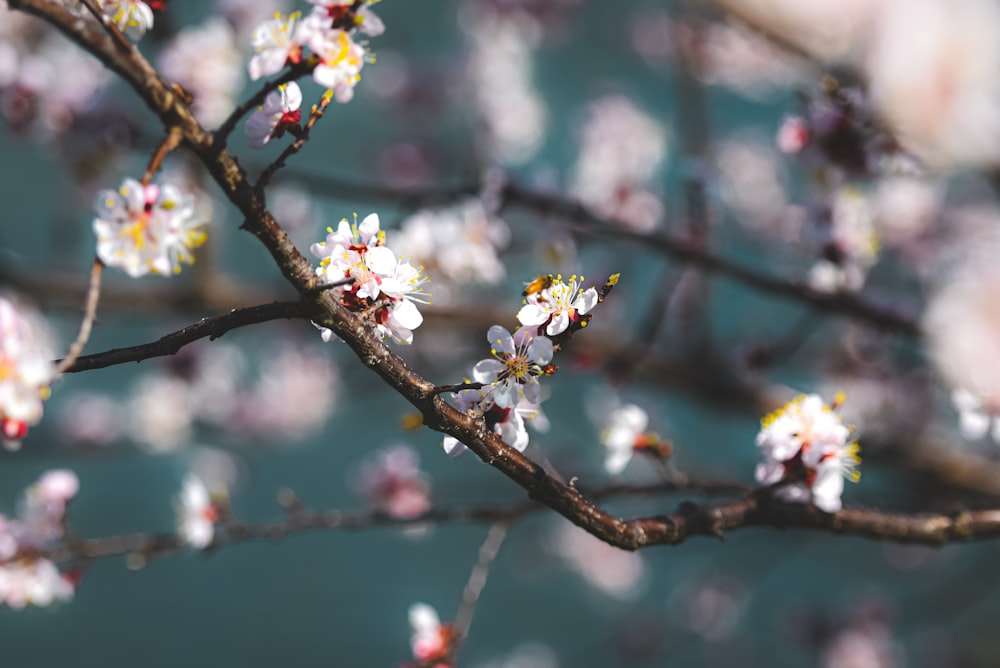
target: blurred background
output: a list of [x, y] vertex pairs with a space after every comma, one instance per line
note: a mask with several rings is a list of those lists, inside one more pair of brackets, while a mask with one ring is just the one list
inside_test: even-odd
[[[487, 352], [486, 329], [494, 323], [513, 329], [524, 285], [542, 273], [583, 274], [592, 286], [621, 271], [621, 283], [557, 361], [527, 454], [584, 486], [657, 483], [661, 469], [638, 457], [617, 477], [607, 474], [601, 434], [614, 408], [632, 402], [648, 412], [651, 428], [674, 444], [673, 466], [695, 479], [752, 482], [760, 417], [799, 393], [847, 394], [843, 412], [861, 436], [864, 478], [844, 492], [845, 504], [911, 511], [953, 511], [992, 504], [1000, 494], [1000, 464], [988, 433], [1000, 395], [992, 262], [998, 216], [993, 165], [1000, 163], [1000, 21], [991, 2], [890, 2], [581, 2], [577, 0], [385, 0], [372, 8], [386, 23], [350, 104], [333, 104], [305, 147], [273, 181], [268, 204], [303, 252], [341, 218], [378, 212], [392, 249], [424, 263], [434, 297], [412, 347], [394, 347], [419, 374], [439, 384], [458, 383]], [[993, 626], [1000, 604], [991, 584], [999, 549], [993, 542], [925, 549], [814, 532], [755, 529], [632, 554], [606, 546], [547, 511], [516, 522], [493, 565], [458, 665], [486, 668], [657, 666], [991, 666], [1000, 661]], [[452, 461], [433, 432], [403, 427], [409, 408], [354, 357], [303, 321], [275, 321], [189, 345], [178, 355], [64, 377], [20, 452], [0, 454], [0, 511], [11, 514], [21, 490], [50, 468], [72, 468], [82, 484], [68, 514], [73, 532], [89, 537], [174, 531], [181, 483], [190, 472], [229, 496], [235, 518], [248, 523], [277, 521], [285, 514], [277, 498], [290, 489], [307, 508], [411, 513], [429, 507], [509, 506], [524, 501], [524, 491], [470, 454]], [[420, 600], [453, 618], [487, 524], [314, 533], [148, 560], [106, 558], [87, 564], [72, 603], [0, 613], [5, 660], [13, 666], [399, 665], [410, 658], [407, 609]], [[93, 194], [141, 174], [160, 137], [158, 123], [105, 69], [36, 20], [0, 8], [0, 199], [0, 286], [43, 311], [64, 351], [79, 325], [93, 245]], [[166, 161], [163, 178], [195, 192], [212, 214], [208, 243], [179, 277], [137, 279], [107, 269], [97, 323], [86, 353], [139, 344], [230, 309], [295, 298], [266, 253], [203, 172], [180, 151]], [[247, 79], [251, 31], [275, 11], [310, 10], [306, 3], [224, 1], [170, 4], [138, 48], [195, 96], [195, 114], [210, 129], [261, 85]], [[672, 511], [684, 500], [711, 501], [689, 492], [606, 500], [623, 517]], [[253, 152], [238, 128], [229, 146], [252, 175], [277, 156], [287, 139]], [[721, 273], [676, 261], [673, 247], [724, 258]], [[732, 279], [732, 264], [791, 286], [788, 290]], [[316, 103], [323, 90], [303, 79], [304, 107]]]

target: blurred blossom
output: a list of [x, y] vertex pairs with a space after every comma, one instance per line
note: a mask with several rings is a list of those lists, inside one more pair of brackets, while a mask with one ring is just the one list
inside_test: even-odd
[[[949, 387], [962, 389], [969, 400], [958, 402], [960, 410], [971, 411], [977, 403], [981, 409], [993, 415], [1000, 399], [1000, 301], [996, 298], [1000, 291], [1000, 268], [995, 262], [996, 240], [986, 240], [964, 264], [945, 274], [930, 300], [924, 315], [922, 326], [927, 338], [929, 354]], [[966, 416], [966, 430], [972, 426], [971, 414]]]
[[442, 624], [436, 610], [430, 605], [423, 603], [415, 603], [409, 607], [408, 616], [411, 632], [411, 650], [417, 666], [429, 668], [450, 668], [451, 664], [450, 658], [456, 638], [450, 624]]
[[773, 148], [761, 141], [740, 139], [723, 141], [716, 148], [716, 163], [719, 181], [719, 194], [724, 204], [736, 214], [737, 222], [754, 232], [765, 233], [787, 241], [800, 239], [805, 215], [803, 210], [790, 204], [784, 187], [785, 175], [783, 166]]
[[591, 104], [581, 132], [579, 153], [571, 181], [571, 192], [597, 215], [619, 223], [639, 231], [649, 231], [661, 222], [663, 211], [658, 198], [650, 189], [665, 159], [667, 147], [666, 132], [662, 126], [621, 95], [611, 95], [599, 99]]
[[473, 98], [481, 120], [483, 149], [489, 161], [515, 165], [525, 163], [535, 155], [544, 140], [547, 121], [547, 110], [544, 100], [534, 87], [532, 62], [540, 33], [540, 27], [528, 13], [489, 10], [484, 3], [467, 3], [461, 15], [461, 24], [469, 39], [470, 50], [468, 76]]
[[38, 315], [26, 306], [15, 303], [0, 295], [0, 445], [9, 450], [17, 450], [27, 434], [29, 428], [40, 421], [43, 413], [43, 402], [50, 394], [49, 384], [53, 379], [55, 369], [52, 363], [54, 355], [47, 327]]
[[199, 26], [185, 28], [179, 32], [160, 54], [159, 67], [165, 78], [181, 84], [194, 98], [192, 109], [198, 120], [208, 128], [215, 128], [224, 121], [235, 105], [237, 96], [243, 84], [243, 57], [240, 53], [232, 27], [224, 19], [216, 17]]
[[219, 0], [216, 9], [233, 27], [235, 33], [239, 35], [250, 34], [255, 27], [262, 22], [273, 17], [277, 13], [287, 11], [289, 4], [288, 0]]
[[411, 447], [404, 445], [397, 445], [375, 453], [362, 464], [359, 480], [359, 491], [365, 496], [372, 507], [395, 519], [409, 519], [421, 516], [431, 509], [430, 484], [426, 475], [420, 468], [418, 455]]
[[517, 646], [503, 657], [495, 659], [476, 665], [477, 668], [559, 668], [560, 664], [554, 650], [546, 645], [538, 643], [525, 643]]
[[646, 431], [649, 421], [647, 412], [635, 404], [627, 403], [617, 407], [608, 414], [601, 435], [601, 441], [607, 450], [605, 460], [605, 470], [612, 475], [617, 475], [623, 472], [635, 453], [647, 450], [652, 451], [660, 457], [664, 443], [655, 432]]
[[940, 182], [925, 178], [902, 175], [898, 176], [888, 176], [879, 180], [873, 197], [876, 214], [876, 224], [881, 237], [891, 246], [904, 246], [925, 234], [936, 221], [943, 205], [944, 187]]
[[309, 191], [304, 187], [293, 182], [282, 182], [270, 187], [268, 194], [268, 205], [275, 218], [287, 232], [293, 235], [304, 231], [307, 227], [312, 225], [317, 214], [316, 207]]
[[686, 623], [693, 632], [710, 642], [722, 642], [729, 638], [737, 630], [745, 609], [746, 591], [737, 583], [727, 579], [712, 579], [684, 593], [684, 607], [686, 614]]
[[171, 452], [191, 440], [195, 416], [188, 394], [188, 384], [181, 379], [161, 374], [153, 374], [141, 378], [132, 391], [126, 409], [129, 419], [126, 428], [129, 436], [141, 446], [154, 453]]
[[0, 27], [0, 115], [11, 128], [17, 130], [30, 130], [45, 140], [70, 128], [74, 117], [86, 111], [92, 104], [97, 95], [110, 81], [110, 73], [95, 59], [87, 57], [73, 44], [38, 21], [28, 21], [26, 14], [10, 11], [4, 4], [0, 9], [0, 25], [10, 25], [11, 31]]
[[373, 68], [368, 76], [367, 83], [368, 89], [376, 96], [387, 99], [394, 99], [399, 97], [407, 91], [411, 83], [410, 63], [406, 57], [398, 52], [386, 49], [380, 49], [378, 56], [378, 66]]
[[[421, 210], [404, 220], [399, 231], [391, 234], [392, 245], [402, 256], [424, 265], [428, 273], [440, 281], [451, 283], [452, 290], [445, 289], [446, 294], [453, 294], [469, 283], [497, 284], [506, 276], [505, 267], [498, 254], [510, 241], [510, 229], [502, 219], [488, 213], [477, 197], [446, 208]], [[439, 282], [435, 287], [435, 299], [440, 304], [442, 297], [442, 287]]]
[[672, 60], [674, 55], [673, 34], [673, 22], [669, 14], [665, 9], [648, 7], [644, 7], [632, 11], [628, 17], [628, 31], [630, 44], [635, 51], [648, 65], [666, 69]]
[[1000, 6], [991, 0], [889, 0], [875, 5], [878, 11], [865, 64], [870, 82], [872, 101], [905, 147], [934, 167], [950, 164], [989, 165], [1000, 161]]
[[879, 605], [867, 605], [859, 608], [845, 626], [833, 636], [822, 651], [819, 664], [823, 668], [896, 668], [906, 665], [905, 658], [898, 643], [893, 637], [885, 619], [887, 613]]
[[[189, 546], [195, 549], [203, 549], [211, 544], [214, 537], [215, 525], [219, 518], [218, 506], [212, 502], [212, 495], [203, 481], [196, 474], [188, 474], [184, 479], [182, 489], [177, 499], [177, 532], [179, 537]], [[219, 490], [224, 494], [226, 490]]]
[[814, 56], [822, 59], [841, 60], [851, 54], [865, 35], [873, 13], [879, 8], [879, 3], [868, 0], [781, 0], [717, 0], [717, 4], [739, 17], [745, 17], [750, 25], [759, 25], [767, 32], [772, 32]]
[[332, 411], [340, 392], [340, 381], [335, 366], [321, 350], [287, 343], [274, 350], [263, 361], [259, 379], [248, 396], [243, 397], [241, 411], [245, 420], [242, 426], [265, 436], [273, 435], [294, 439], [300, 439], [321, 429]]
[[825, 292], [856, 291], [861, 289], [869, 271], [878, 258], [879, 243], [874, 224], [876, 215], [866, 193], [854, 187], [840, 187], [834, 194], [830, 208], [828, 224], [820, 230], [822, 234], [821, 257], [813, 266], [809, 274], [809, 284], [815, 289]]
[[749, 97], [761, 98], [804, 83], [808, 78], [809, 72], [801, 60], [748, 28], [728, 23], [711, 23], [705, 27], [702, 34], [694, 39], [701, 52], [694, 57], [694, 62], [699, 63], [701, 75], [707, 83], [725, 86]]
[[18, 516], [12, 520], [0, 515], [0, 601], [13, 609], [21, 609], [28, 605], [45, 606], [57, 601], [67, 601], [73, 596], [76, 577], [70, 573], [62, 573], [50, 560], [31, 555], [39, 550], [63, 538], [67, 505], [79, 490], [79, 480], [71, 470], [49, 470], [33, 485], [26, 489], [18, 505]]
[[568, 568], [575, 571], [591, 586], [611, 597], [625, 600], [635, 598], [640, 592], [646, 578], [646, 566], [639, 552], [631, 552], [609, 545], [567, 521], [559, 519], [554, 530], [548, 535], [548, 549], [550, 553], [562, 559]]
[[110, 396], [93, 392], [81, 392], [70, 396], [62, 406], [59, 415], [59, 426], [63, 435], [74, 443], [87, 446], [107, 446], [118, 440], [122, 435], [124, 414], [118, 404]]

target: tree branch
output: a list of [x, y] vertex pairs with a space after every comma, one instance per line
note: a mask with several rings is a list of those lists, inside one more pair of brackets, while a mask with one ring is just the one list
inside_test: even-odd
[[188, 344], [204, 338], [217, 339], [232, 329], [278, 319], [306, 318], [304, 306], [298, 302], [275, 302], [254, 307], [236, 310], [224, 315], [204, 319], [199, 322], [164, 336], [154, 342], [79, 357], [65, 371], [71, 373], [93, 370], [131, 362], [139, 362], [151, 358], [175, 354]]

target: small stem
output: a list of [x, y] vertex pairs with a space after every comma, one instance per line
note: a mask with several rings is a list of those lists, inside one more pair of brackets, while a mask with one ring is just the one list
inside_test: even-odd
[[312, 108], [309, 119], [304, 126], [298, 139], [286, 148], [273, 163], [264, 169], [253, 189], [259, 194], [263, 192], [276, 172], [285, 165], [287, 159], [302, 149], [308, 140], [312, 128], [323, 116], [333, 97], [332, 90], [326, 92], [322, 97], [319, 104]]
[[78, 336], [71, 346], [67, 355], [56, 367], [55, 378], [59, 377], [76, 362], [90, 336], [99, 300], [103, 262], [98, 258], [94, 258], [86, 301], [84, 318], [81, 324]]
[[150, 184], [156, 173], [160, 168], [165, 157], [179, 146], [184, 135], [178, 126], [171, 126], [166, 137], [160, 143], [155, 151], [141, 180], [141, 184], [145, 186]]
[[487, 385], [483, 383], [475, 382], [473, 383], [464, 383], [449, 385], [436, 386], [431, 390], [430, 395], [433, 396], [450, 392], [452, 393], [456, 393], [463, 390], [476, 390], [481, 389]]
[[452, 649], [452, 660], [465, 639], [474, 616], [476, 607], [486, 583], [490, 569], [497, 556], [507, 534], [510, 524], [510, 520], [503, 520], [492, 525], [486, 537], [479, 550], [477, 562], [473, 568], [463, 592], [462, 600], [454, 621], [453, 627], [455, 640]]

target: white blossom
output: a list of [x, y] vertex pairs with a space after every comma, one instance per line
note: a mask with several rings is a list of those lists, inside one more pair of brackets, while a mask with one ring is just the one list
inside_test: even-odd
[[268, 94], [263, 105], [256, 110], [247, 120], [245, 127], [245, 131], [252, 148], [262, 148], [273, 138], [279, 138], [290, 127], [297, 127], [301, 117], [300, 107], [302, 100], [302, 94], [298, 85], [294, 81], [280, 86], [275, 90]]
[[474, 366], [473, 375], [477, 382], [493, 384], [493, 399], [499, 408], [515, 408], [522, 397], [535, 404], [539, 403], [540, 389], [537, 377], [544, 373], [544, 367], [552, 360], [553, 348], [551, 340], [543, 336], [535, 336], [523, 327], [516, 330], [513, 336], [503, 326], [495, 325], [488, 330], [487, 339], [492, 348], [491, 352], [494, 357], [482, 360]]
[[17, 307], [9, 300], [0, 295], [0, 442], [8, 449], [17, 449], [31, 426], [41, 420], [43, 409], [43, 400], [49, 396], [49, 384], [52, 380], [55, 369], [51, 361], [54, 357], [47, 332], [41, 320], [32, 312], [22, 307]]

